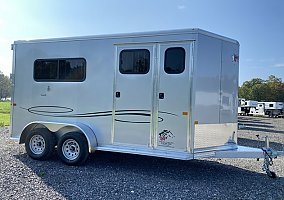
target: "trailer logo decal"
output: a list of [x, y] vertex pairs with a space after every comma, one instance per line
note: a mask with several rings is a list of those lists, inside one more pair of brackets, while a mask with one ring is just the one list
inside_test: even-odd
[[239, 56], [235, 54], [232, 56], [233, 61], [235, 62], [239, 62]]
[[173, 147], [174, 142], [168, 141], [175, 137], [173, 133], [169, 130], [163, 130], [163, 131], [159, 133], [159, 140], [160, 146], [171, 147]]
[[[25, 108], [21, 107], [21, 109], [23, 109], [29, 112], [29, 113], [42, 116], [55, 117], [65, 118], [70, 117], [78, 118], [95, 117], [103, 117], [112, 116], [114, 112], [110, 111], [91, 112], [85, 113], [73, 113], [74, 109], [66, 107], [60, 106], [34, 106], [29, 108]], [[115, 113], [116, 118], [115, 121], [125, 123], [150, 123], [151, 118], [151, 111], [149, 110], [116, 110]], [[158, 112], [160, 113], [170, 115], [178, 117], [178, 115], [172, 113], [161, 111]], [[138, 119], [133, 120], [133, 118], [127, 118], [127, 116], [140, 116], [140, 118]], [[162, 117], [158, 116], [158, 122], [163, 122], [164, 120]], [[126, 119], [121, 117], [126, 116]]]

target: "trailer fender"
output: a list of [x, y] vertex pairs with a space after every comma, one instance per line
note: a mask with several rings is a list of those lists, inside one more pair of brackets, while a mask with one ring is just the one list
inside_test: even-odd
[[67, 122], [69, 123], [61, 122], [40, 121], [36, 121], [30, 123], [25, 126], [21, 134], [20, 139], [20, 144], [25, 143], [26, 138], [30, 131], [36, 128], [46, 128], [48, 129], [55, 134], [57, 138], [69, 132], [80, 132], [86, 137], [88, 144], [89, 153], [90, 153], [94, 152], [97, 146], [97, 139], [95, 133], [95, 128], [83, 123], [77, 122]]

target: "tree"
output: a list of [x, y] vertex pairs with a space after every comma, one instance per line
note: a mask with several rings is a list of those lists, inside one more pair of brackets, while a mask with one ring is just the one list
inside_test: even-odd
[[266, 82], [270, 89], [270, 99], [278, 99], [276, 100], [284, 102], [284, 100], [283, 96], [284, 90], [283, 91], [284, 84], [281, 79], [282, 78], [277, 78], [276, 76], [272, 75], [271, 74], [268, 78], [267, 82]]
[[251, 91], [250, 88], [244, 85], [240, 87], [239, 88], [239, 98], [250, 99], [251, 99], [251, 93], [250, 95]]
[[8, 76], [5, 76], [0, 70], [0, 99], [4, 98], [5, 100], [6, 98], [11, 96], [11, 82]]
[[271, 98], [271, 91], [268, 85], [264, 83], [260, 84], [257, 84], [252, 86], [251, 89], [251, 98], [252, 100], [263, 101], [270, 101], [269, 98], [270, 96]]
[[241, 87], [239, 87], [239, 98], [244, 98], [249, 100], [266, 101], [277, 101], [284, 102], [284, 82], [282, 82], [281, 78], [279, 78], [273, 75], [270, 75], [267, 80], [263, 80], [259, 78], [255, 78], [249, 81], [245, 81]]

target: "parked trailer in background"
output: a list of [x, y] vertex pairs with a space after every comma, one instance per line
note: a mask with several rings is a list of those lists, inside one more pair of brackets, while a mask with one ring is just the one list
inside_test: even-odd
[[274, 117], [283, 116], [283, 110], [284, 106], [283, 102], [261, 102], [259, 103], [264, 103], [265, 105], [265, 115], [268, 115], [270, 117]]
[[255, 116], [265, 116], [265, 104], [263, 103], [259, 103], [258, 102], [257, 107], [253, 108], [250, 109], [250, 113], [248, 114]]
[[281, 153], [273, 151], [268, 147], [260, 149], [237, 146], [237, 123], [239, 51], [239, 45], [237, 41], [198, 29], [180, 30], [125, 34], [22, 41], [17, 41], [11, 46], [14, 52], [13, 59], [13, 89], [11, 129], [11, 138], [25, 144], [26, 150], [29, 156], [35, 159], [42, 160], [48, 158], [56, 145], [58, 154], [62, 161], [70, 165], [78, 165], [83, 163], [89, 154], [97, 150], [137, 154], [187, 160], [206, 157], [253, 158], [264, 158], [265, 171], [271, 176], [276, 175], [269, 170], [270, 160]]
[[256, 108], [258, 104], [258, 102], [257, 101], [249, 100], [240, 99], [241, 103], [238, 109], [238, 114], [243, 115], [250, 115], [251, 110]]
[[243, 98], [238, 98], [238, 115], [245, 115], [245, 111], [244, 107], [245, 103], [245, 99]]

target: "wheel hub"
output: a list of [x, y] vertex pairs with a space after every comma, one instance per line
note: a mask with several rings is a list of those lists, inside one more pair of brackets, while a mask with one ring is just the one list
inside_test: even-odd
[[62, 152], [64, 156], [65, 157], [69, 160], [76, 160], [74, 159], [78, 158], [80, 152], [80, 148], [79, 145], [76, 140], [72, 139], [68, 139], [63, 143], [62, 148]]
[[34, 135], [30, 140], [29, 145], [30, 149], [34, 154], [38, 155], [43, 153], [45, 149], [45, 142], [44, 138], [40, 135]]
[[76, 147], [75, 145], [71, 145], [70, 147], [70, 151], [73, 153], [74, 151], [75, 153]]

